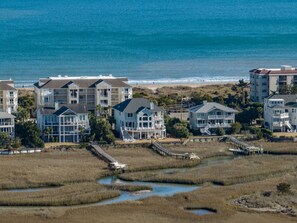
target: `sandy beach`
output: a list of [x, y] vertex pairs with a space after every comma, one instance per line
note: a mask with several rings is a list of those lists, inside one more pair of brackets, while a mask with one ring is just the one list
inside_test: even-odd
[[194, 88], [206, 86], [219, 85], [233, 84], [238, 83], [234, 81], [226, 82], [218, 81], [216, 82], [210, 82], [196, 83], [186, 84], [182, 83], [180, 84], [176, 83], [168, 84], [162, 84], [156, 83], [158, 84], [129, 84], [133, 87], [146, 88], [150, 89], [154, 91], [159, 88], [165, 87], [169, 87], [184, 86]]

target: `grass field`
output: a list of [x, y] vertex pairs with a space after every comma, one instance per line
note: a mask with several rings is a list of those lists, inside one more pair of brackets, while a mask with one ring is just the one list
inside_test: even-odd
[[[40, 223], [44, 222], [57, 223], [71, 222], [75, 223], [84, 222], [116, 222], [127, 223], [142, 222], [146, 223], [157, 222], [167, 223], [196, 222], [218, 222], [222, 223], [233, 222], [247, 223], [251, 222], [270, 223], [288, 223], [296, 222], [296, 218], [285, 214], [275, 214], [249, 209], [235, 204], [235, 201], [243, 196], [249, 196], [267, 191], [275, 191], [277, 183], [286, 182], [292, 185], [292, 190], [297, 191], [297, 175], [296, 170], [297, 156], [268, 156], [253, 156], [232, 160], [222, 164], [190, 170], [183, 173], [161, 174], [159, 170], [153, 173], [148, 171], [133, 172], [124, 175], [140, 179], [144, 178], [165, 181], [182, 181], [196, 183], [204, 183], [200, 189], [187, 193], [176, 194], [172, 197], [153, 197], [143, 200], [101, 206], [45, 207], [30, 208], [26, 207], [10, 207], [0, 208], [0, 222], [15, 223]], [[60, 205], [81, 204], [95, 202], [102, 199], [106, 196], [116, 196], [117, 190], [122, 189], [130, 191], [136, 190], [137, 188], [104, 187], [96, 183], [94, 179], [109, 173], [104, 162], [98, 159], [85, 150], [69, 150], [19, 156], [12, 156], [0, 157], [0, 167], [4, 170], [0, 174], [1, 188], [27, 187], [42, 185], [63, 185], [57, 188], [31, 193], [19, 193], [4, 191], [0, 191], [0, 204], [26, 205], [30, 204], [43, 205], [51, 201], [53, 205]], [[187, 161], [173, 159], [160, 156], [149, 149], [140, 147], [132, 148], [124, 149], [111, 149], [105, 150], [121, 162], [126, 163], [134, 170], [154, 169], [158, 167], [183, 166]], [[173, 151], [188, 152], [196, 152], [201, 158], [217, 155], [225, 155], [228, 144], [213, 142], [211, 143], [189, 143], [186, 147], [180, 146], [166, 145], [167, 148]], [[202, 216], [197, 216], [185, 210], [187, 208], [203, 208], [203, 207], [217, 210], [217, 214]], [[219, 181], [226, 186], [215, 186], [208, 181]], [[278, 147], [268, 142], [266, 146]], [[286, 148], [288, 144], [278, 144]]]
[[61, 185], [69, 183], [84, 182], [94, 181], [98, 178], [107, 174], [109, 171], [106, 164], [102, 161], [93, 156], [87, 151], [83, 149], [75, 149], [77, 150], [65, 151], [58, 151], [46, 152], [38, 154], [4, 156], [0, 156], [0, 189], [22, 188]]

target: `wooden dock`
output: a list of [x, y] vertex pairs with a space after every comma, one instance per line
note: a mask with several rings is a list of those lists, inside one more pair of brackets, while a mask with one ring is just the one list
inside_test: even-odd
[[92, 152], [97, 156], [103, 160], [108, 163], [109, 167], [113, 169], [127, 169], [127, 165], [121, 163], [113, 157], [111, 156], [107, 153], [98, 145], [94, 145], [93, 143], [90, 147]]
[[225, 136], [225, 140], [228, 141], [233, 144], [236, 148], [234, 149], [229, 149], [229, 151], [231, 151], [235, 153], [240, 153], [245, 155], [256, 154], [263, 154], [263, 148], [261, 147], [254, 146], [240, 140], [239, 140], [232, 136]]
[[199, 158], [196, 154], [192, 153], [174, 153], [165, 148], [159, 143], [157, 141], [153, 141], [155, 142], [152, 142], [151, 147], [154, 151], [163, 156], [169, 156], [182, 159], [199, 159]]

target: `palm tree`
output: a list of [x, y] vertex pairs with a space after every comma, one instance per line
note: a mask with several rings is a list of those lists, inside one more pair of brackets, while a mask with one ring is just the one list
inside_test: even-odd
[[49, 140], [52, 135], [53, 129], [50, 127], [46, 127], [44, 130], [44, 134], [47, 135], [47, 142], [51, 141]]

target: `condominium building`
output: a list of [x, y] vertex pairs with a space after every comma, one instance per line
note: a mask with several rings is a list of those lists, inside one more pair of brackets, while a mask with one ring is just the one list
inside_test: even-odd
[[61, 105], [78, 104], [86, 106], [87, 110], [94, 112], [97, 106], [109, 108], [127, 99], [132, 98], [132, 87], [127, 84], [127, 78], [116, 78], [111, 75], [105, 76], [99, 75], [101, 76], [94, 76], [74, 77], [62, 76], [45, 78], [41, 78], [38, 82], [34, 84], [35, 94], [35, 101], [37, 109], [46, 106], [54, 106], [56, 102]]
[[17, 90], [14, 86], [14, 82], [11, 80], [0, 80], [0, 112], [14, 113], [17, 112], [18, 100], [18, 94]]
[[252, 101], [259, 102], [264, 102], [264, 99], [273, 93], [279, 92], [282, 87], [287, 86], [297, 86], [297, 69], [291, 66], [284, 65], [279, 68], [275, 69], [267, 68], [261, 68], [250, 70], [250, 96]]
[[272, 95], [270, 96], [264, 100], [264, 124], [265, 128], [269, 129], [274, 132], [289, 132], [296, 131], [297, 127], [297, 95]]
[[88, 111], [85, 105], [80, 105], [76, 104], [63, 106], [59, 107], [58, 103], [56, 103], [55, 107], [42, 107], [37, 110], [37, 124], [43, 136], [44, 141], [65, 142], [80, 142], [83, 136], [90, 134], [90, 128], [89, 124]]
[[0, 112], [0, 132], [2, 132], [6, 133], [12, 138], [14, 138], [15, 134], [15, 116], [12, 115], [6, 112]]
[[164, 111], [153, 103], [146, 99], [140, 98], [132, 98], [134, 99], [129, 99], [113, 107], [114, 118], [116, 123], [115, 126], [116, 130], [120, 135], [124, 141], [132, 141], [135, 139], [166, 138], [166, 129], [164, 123]]
[[190, 129], [196, 130], [200, 130], [201, 133], [204, 133], [210, 135], [215, 132], [218, 128], [224, 128], [222, 129], [230, 128], [231, 124], [235, 122], [235, 114], [239, 112], [238, 111], [218, 103], [205, 101], [201, 104], [195, 106], [189, 109], [189, 115]]

